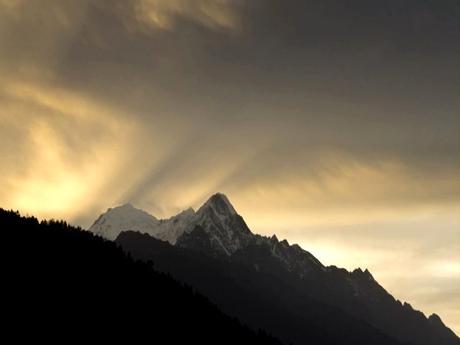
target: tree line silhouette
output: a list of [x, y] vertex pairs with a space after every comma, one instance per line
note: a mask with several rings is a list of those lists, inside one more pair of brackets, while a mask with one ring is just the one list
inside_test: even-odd
[[173, 344], [187, 342], [202, 344], [282, 344], [264, 331], [255, 331], [240, 323], [237, 319], [227, 316], [194, 289], [175, 280], [170, 275], [155, 271], [152, 262], [144, 262], [135, 260], [114, 243], [72, 226], [63, 221], [39, 221], [33, 217], [24, 217], [17, 212], [0, 209], [0, 226], [2, 237], [2, 250], [5, 268], [3, 272], [4, 301], [2, 310], [5, 316], [2, 328], [18, 342], [25, 338], [52, 342], [95, 341], [120, 341], [130, 343]]

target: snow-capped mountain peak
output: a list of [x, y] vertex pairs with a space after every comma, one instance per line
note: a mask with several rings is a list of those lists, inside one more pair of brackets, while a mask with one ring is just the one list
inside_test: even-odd
[[198, 213], [202, 213], [211, 210], [220, 216], [237, 215], [237, 213], [227, 197], [227, 196], [221, 193], [216, 193], [209, 198], [198, 211]]
[[108, 239], [113, 240], [123, 231], [130, 230], [138, 231], [142, 233], [148, 233], [154, 235], [151, 231], [158, 223], [157, 218], [142, 210], [135, 208], [132, 204], [128, 203], [117, 207], [110, 208], [98, 218], [90, 228], [89, 230], [99, 235]]
[[[195, 219], [191, 225], [187, 230], [186, 240], [189, 246], [194, 241], [199, 239], [194, 239], [194, 231], [198, 228], [200, 232], [204, 231], [208, 235], [210, 247], [213, 251], [227, 255], [230, 255], [245, 246], [249, 242], [253, 235], [241, 216], [237, 213], [227, 197], [221, 193], [217, 193], [212, 196], [200, 207], [196, 213]], [[200, 242], [202, 236], [198, 235]], [[182, 245], [185, 242], [181, 241]]]
[[[195, 212], [191, 207], [167, 219], [158, 219], [144, 211], [137, 209], [131, 203], [110, 209], [99, 217], [89, 230], [106, 238], [113, 240], [123, 231], [131, 230], [148, 234], [156, 238], [178, 246], [208, 248], [212, 254], [231, 256], [239, 250], [246, 248], [250, 242], [263, 242], [269, 245], [274, 256], [292, 266], [298, 262], [309, 261], [317, 261], [312, 255], [297, 246], [290, 246], [286, 240], [281, 241], [274, 235], [270, 238], [265, 238], [253, 234], [243, 219], [237, 212], [226, 196], [221, 193], [215, 193]], [[318, 266], [323, 266], [318, 262]]]
[[113, 240], [123, 231], [131, 230], [148, 234], [175, 245], [183, 235], [191, 234], [188, 239], [193, 238], [193, 231], [198, 227], [208, 236], [212, 250], [225, 254], [230, 255], [247, 244], [253, 235], [241, 216], [237, 213], [227, 197], [221, 193], [215, 193], [195, 212], [191, 207], [170, 218], [160, 220], [130, 204], [126, 204], [109, 210], [98, 218], [89, 230], [106, 238]]

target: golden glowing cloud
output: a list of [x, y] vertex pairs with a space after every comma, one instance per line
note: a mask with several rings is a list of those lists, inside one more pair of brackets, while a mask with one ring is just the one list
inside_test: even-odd
[[237, 29], [239, 23], [237, 14], [232, 5], [232, 1], [224, 0], [136, 0], [135, 8], [137, 17], [141, 22], [159, 29], [172, 30], [175, 25], [176, 17], [180, 16], [191, 19], [205, 26], [218, 29], [233, 30]]
[[6, 120], [10, 119], [9, 124], [23, 127], [22, 132], [25, 136], [18, 144], [24, 146], [29, 160], [24, 169], [15, 171], [15, 166], [10, 167], [9, 172], [5, 177], [6, 181], [1, 202], [5, 206], [29, 212], [41, 217], [61, 217], [71, 219], [87, 209], [87, 204], [97, 204], [101, 191], [106, 187], [106, 183], [115, 177], [117, 169], [123, 162], [123, 152], [129, 149], [128, 139], [134, 135], [135, 127], [125, 121], [110, 109], [66, 91], [32, 83], [11, 82], [6, 84], [3, 94], [8, 96], [7, 106], [2, 108], [1, 115], [6, 126]]

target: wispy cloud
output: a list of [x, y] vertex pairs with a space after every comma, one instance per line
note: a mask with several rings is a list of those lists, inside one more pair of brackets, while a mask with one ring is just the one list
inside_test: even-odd
[[228, 0], [135, 0], [134, 5], [136, 17], [140, 22], [157, 29], [172, 30], [176, 27], [176, 21], [181, 18], [191, 20], [210, 28], [221, 30], [235, 30], [239, 29], [239, 19], [237, 9], [235, 5], [242, 1]]

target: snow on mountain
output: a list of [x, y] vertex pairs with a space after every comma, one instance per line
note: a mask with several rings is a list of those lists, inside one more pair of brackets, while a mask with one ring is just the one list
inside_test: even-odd
[[278, 241], [275, 235], [270, 240], [272, 255], [280, 259], [287, 266], [288, 270], [292, 272], [297, 272], [301, 276], [303, 276], [313, 269], [317, 269], [318, 268], [324, 271], [325, 269], [321, 262], [310, 253], [302, 248], [296, 244], [290, 245], [287, 240]]
[[253, 236], [251, 232], [241, 216], [239, 216], [225, 195], [218, 193], [210, 198], [197, 212], [192, 225], [194, 228], [197, 226], [201, 227], [209, 236], [211, 248], [226, 255], [230, 255], [247, 245]]
[[196, 217], [196, 212], [191, 208], [189, 208], [168, 219], [160, 220], [156, 227], [155, 233], [158, 234], [155, 237], [164, 241], [166, 241], [172, 244], [176, 244], [177, 239], [186, 231], [188, 230]]
[[296, 245], [289, 245], [287, 241], [279, 241], [275, 236], [271, 238], [255, 235], [250, 230], [244, 220], [238, 213], [224, 194], [218, 193], [210, 197], [196, 212], [190, 208], [168, 219], [158, 219], [151, 215], [128, 204], [111, 209], [99, 217], [89, 230], [110, 240], [114, 240], [121, 232], [131, 230], [147, 234], [175, 245], [191, 247], [207, 248], [215, 254], [230, 256], [252, 243], [259, 245], [267, 245], [271, 248], [272, 254], [284, 263], [290, 270], [301, 271], [312, 265], [323, 266], [316, 258]]
[[96, 220], [89, 230], [94, 233], [110, 240], [115, 240], [119, 233], [123, 231], [130, 230], [137, 231], [141, 233], [147, 233], [155, 237], [157, 236], [155, 231], [159, 222], [155, 217], [142, 210], [135, 208], [130, 204], [126, 204], [114, 208], [110, 208]]
[[221, 193], [216, 193], [207, 200], [199, 210], [198, 212], [205, 212], [211, 210], [222, 220], [227, 217], [237, 215], [237, 213], [227, 197], [227, 196]]
[[123, 231], [131, 230], [146, 233], [156, 238], [175, 244], [180, 237], [186, 233], [190, 233], [198, 226], [207, 233], [211, 242], [211, 247], [215, 250], [230, 255], [243, 246], [250, 240], [252, 234], [241, 216], [236, 211], [225, 195], [218, 193], [209, 198], [197, 212], [190, 208], [168, 219], [158, 219], [151, 215], [128, 204], [110, 209], [96, 220], [89, 230], [108, 239], [113, 240]]
[[126, 204], [118, 207], [108, 209], [106, 213], [102, 214], [88, 230], [107, 239], [114, 240], [121, 232], [130, 230], [148, 234], [156, 238], [175, 244], [177, 239], [188, 227], [195, 215], [195, 211], [191, 208], [187, 209], [176, 215], [168, 219], [159, 219], [142, 210], [135, 208], [130, 204]]

